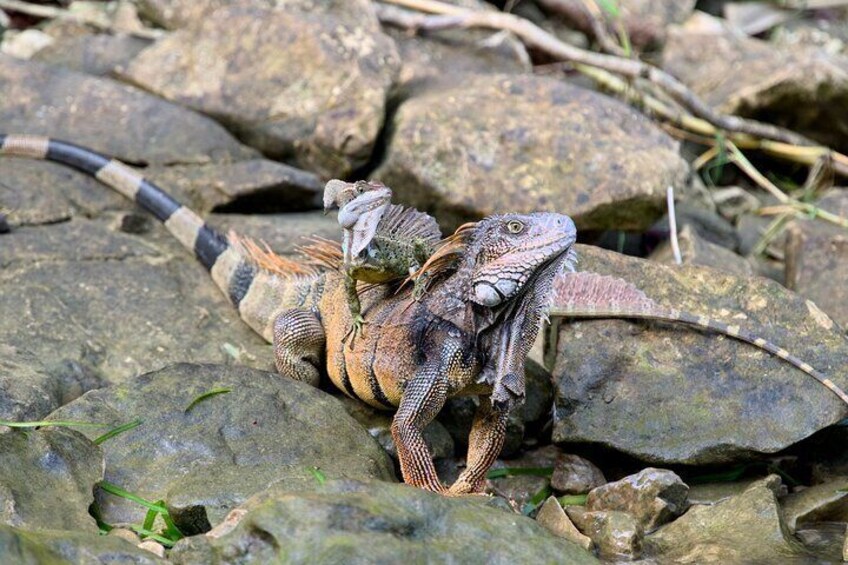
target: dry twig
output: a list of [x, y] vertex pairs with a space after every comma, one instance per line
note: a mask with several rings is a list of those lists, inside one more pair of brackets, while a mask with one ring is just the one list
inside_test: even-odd
[[[91, 26], [101, 31], [114, 31], [112, 22], [106, 17], [99, 17], [89, 14], [79, 14], [60, 8], [26, 2], [19, 0], [0, 0], [0, 9], [41, 18], [65, 20]], [[163, 35], [162, 30], [144, 28], [126, 32], [131, 35], [148, 39], [157, 39]]]

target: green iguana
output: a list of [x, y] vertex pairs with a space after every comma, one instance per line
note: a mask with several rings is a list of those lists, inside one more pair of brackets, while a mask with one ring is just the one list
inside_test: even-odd
[[[263, 252], [252, 242], [221, 236], [194, 213], [129, 167], [80, 146], [43, 137], [0, 134], [0, 153], [59, 162], [87, 172], [149, 211], [188, 249], [193, 252], [248, 325], [273, 344], [277, 369], [281, 374], [316, 385], [325, 366], [330, 380], [343, 392], [376, 408], [397, 409], [391, 428], [405, 482], [432, 491], [454, 495], [481, 491], [488, 470], [502, 448], [508, 413], [514, 399], [524, 397], [520, 381], [526, 354], [535, 338], [550, 297], [553, 279], [574, 256], [569, 253], [576, 238], [575, 224], [566, 215], [547, 213], [495, 215], [457, 230], [419, 270], [427, 274], [428, 290], [418, 301], [408, 286], [397, 291], [382, 284], [362, 292], [362, 313], [375, 330], [357, 340], [352, 349], [341, 342], [352, 322], [344, 276], [336, 270], [311, 266]], [[449, 397], [468, 394], [483, 396], [470, 431], [467, 466], [450, 488], [440, 482], [422, 433]]]
[[[576, 229], [568, 216], [548, 213], [498, 215], [461, 227], [442, 243], [412, 278], [427, 277], [428, 290], [418, 301], [409, 287], [393, 293], [385, 284], [364, 290], [362, 313], [376, 328], [350, 349], [341, 343], [352, 322], [340, 249], [317, 249], [312, 256], [330, 266], [322, 269], [274, 255], [248, 240], [225, 239], [194, 214], [129, 167], [89, 150], [71, 144], [42, 137], [0, 134], [0, 155], [15, 155], [64, 163], [92, 175], [151, 212], [202, 263], [248, 325], [274, 345], [276, 365], [281, 374], [316, 385], [324, 367], [338, 389], [377, 408], [398, 408], [391, 428], [406, 483], [449, 495], [480, 491], [486, 473], [501, 449], [508, 411], [524, 398], [523, 363], [547, 310], [557, 316], [644, 317], [686, 322], [740, 339], [772, 353], [815, 378], [848, 403], [848, 395], [825, 376], [776, 345], [733, 326], [659, 306], [626, 281], [590, 273], [557, 274], [573, 266]], [[449, 489], [439, 481], [422, 435], [423, 428], [434, 418], [448, 397], [473, 393], [483, 396], [472, 426], [466, 469]]]
[[343, 272], [347, 275], [346, 284], [348, 304], [354, 321], [350, 343], [354, 341], [364, 322], [357, 290], [357, 281], [375, 284], [382, 284], [405, 278], [418, 271], [434, 251], [441, 238], [441, 232], [434, 218], [415, 209], [390, 204], [393, 192], [382, 183], [361, 181], [351, 183], [339, 180], [331, 180], [326, 184], [323, 200], [325, 214], [335, 207], [339, 207], [338, 220], [343, 229]]

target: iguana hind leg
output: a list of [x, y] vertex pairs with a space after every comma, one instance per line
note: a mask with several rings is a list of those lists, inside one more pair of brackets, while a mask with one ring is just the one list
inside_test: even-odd
[[469, 438], [469, 444], [466, 468], [448, 490], [448, 495], [459, 495], [479, 492], [483, 490], [487, 472], [501, 451], [503, 446], [508, 415], [508, 411], [494, 406], [489, 397], [483, 397], [475, 414]]
[[447, 395], [447, 385], [439, 376], [437, 371], [422, 370], [408, 382], [404, 389], [399, 407], [392, 423], [391, 430], [400, 462], [401, 472], [405, 483], [435, 492], [445, 493], [446, 489], [439, 479], [433, 463], [431, 454], [423, 438], [423, 429], [438, 413], [444, 405]]
[[281, 374], [310, 384], [314, 386], [319, 386], [321, 361], [325, 346], [325, 335], [323, 327], [317, 315], [309, 309], [296, 308], [281, 312], [275, 320], [273, 341], [276, 367]]

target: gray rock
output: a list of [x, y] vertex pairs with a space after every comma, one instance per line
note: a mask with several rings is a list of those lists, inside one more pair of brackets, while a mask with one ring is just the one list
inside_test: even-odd
[[[217, 160], [237, 160], [256, 156], [256, 152], [240, 144], [222, 127], [212, 120], [129, 86], [107, 79], [94, 77], [55, 67], [0, 55], [0, 90], [4, 95], [0, 99], [0, 131], [51, 136], [76, 143], [133, 164], [206, 163]], [[15, 167], [23, 161], [14, 159]]]
[[711, 505], [744, 492], [754, 481], [750, 480], [741, 480], [743, 481], [723, 482], [714, 482], [690, 485], [688, 497], [690, 504], [695, 505]]
[[[229, 511], [252, 495], [273, 485], [295, 490], [314, 490], [320, 483], [312, 472], [316, 467], [328, 478], [344, 478], [393, 480], [391, 460], [362, 427], [346, 413], [342, 405], [326, 393], [279, 375], [240, 367], [180, 364], [132, 379], [127, 383], [91, 392], [51, 414], [50, 419], [93, 421], [117, 424], [141, 417], [143, 424], [105, 443], [106, 480], [149, 500], [165, 500], [179, 528], [185, 533], [197, 533], [222, 520]], [[136, 523], [144, 518], [145, 508], [101, 491], [96, 496], [104, 521], [111, 524]], [[232, 391], [205, 399], [186, 413], [186, 409], [199, 394], [223, 386]]]
[[148, 178], [168, 191], [174, 197], [197, 212], [204, 213], [217, 209], [232, 209], [235, 205], [246, 211], [265, 213], [270, 212], [293, 212], [320, 208], [324, 185], [316, 175], [281, 163], [264, 159], [252, 159], [233, 163], [219, 163], [199, 166], [193, 165], [150, 168], [144, 172]]
[[[672, 2], [661, 0], [629, 0], [615, 5], [617, 9], [616, 21], [620, 21], [627, 33], [631, 44], [639, 50], [660, 50], [665, 42], [669, 24], [682, 22], [691, 14], [696, 4], [696, 0], [687, 0]], [[578, 0], [539, 0], [539, 5], [550, 12], [563, 17], [572, 26], [589, 34], [593, 33], [585, 6]]]
[[651, 468], [646, 468], [638, 473], [598, 487], [589, 492], [586, 503], [587, 511], [621, 511], [632, 515], [644, 531], [651, 531], [682, 514], [688, 507], [687, 499], [689, 487], [673, 471]]
[[259, 494], [239, 508], [226, 528], [179, 542], [170, 553], [169, 558], [179, 564], [210, 562], [225, 563], [242, 563], [248, 555], [253, 562], [320, 563], [490, 563], [494, 564], [560, 562], [573, 564], [598, 563], [594, 557], [576, 545], [553, 535], [532, 520], [494, 507], [489, 499], [478, 497], [448, 498], [407, 486], [373, 482], [365, 484], [348, 481], [332, 481], [313, 494], [294, 493], [275, 490]]
[[684, 189], [689, 168], [678, 154], [678, 144], [636, 111], [612, 99], [553, 78], [518, 75], [470, 76], [462, 85], [421, 95], [401, 103], [391, 125], [385, 160], [373, 175], [394, 188], [399, 200], [436, 214], [446, 228], [493, 213], [508, 211], [568, 210], [580, 229], [642, 229], [648, 227], [664, 209], [666, 186]]
[[210, 225], [224, 233], [233, 230], [242, 235], [266, 242], [275, 252], [284, 255], [295, 255], [297, 246], [307, 243], [305, 237], [314, 235], [330, 240], [339, 241], [341, 237], [341, 228], [335, 217], [324, 215], [318, 211], [297, 213], [249, 215], [235, 214], [212, 214], [207, 218]]
[[373, 27], [368, 17], [358, 20], [340, 18], [329, 13], [250, 6], [231, 6], [218, 9], [202, 19], [198, 25], [171, 33], [141, 53], [121, 76], [163, 97], [216, 117], [248, 143], [271, 157], [294, 160], [299, 166], [326, 176], [345, 176], [368, 161], [384, 119], [386, 97], [401, 64], [392, 40]]
[[[848, 235], [844, 229], [820, 220], [795, 220], [788, 226], [785, 250], [786, 278], [786, 286], [811, 300], [844, 328], [848, 326], [848, 285], [844, 284], [848, 277]], [[843, 217], [848, 213], [848, 195], [843, 191], [837, 191], [821, 199], [817, 204], [820, 208]]]
[[781, 49], [768, 42], [748, 37], [730, 28], [720, 20], [699, 12], [683, 26], [671, 31], [663, 56], [663, 67], [685, 83], [708, 104], [726, 113], [758, 118], [789, 128], [842, 151], [848, 149], [848, 120], [841, 108], [848, 106], [848, 59], [815, 49], [800, 47]]
[[641, 556], [642, 550], [643, 531], [638, 522], [630, 515], [624, 512], [616, 511], [589, 511], [581, 507], [571, 506], [566, 508], [566, 513], [580, 531], [591, 539], [597, 548], [600, 558], [608, 560], [628, 560], [637, 559]]
[[22, 348], [0, 343], [0, 419], [15, 421], [31, 421], [40, 420], [61, 405], [70, 401], [89, 390], [103, 386], [107, 383], [102, 376], [96, 373], [92, 369], [72, 360], [65, 360], [49, 367], [45, 366], [35, 354]]
[[[29, 531], [62, 529], [97, 532], [97, 525], [87, 511], [93, 500], [94, 485], [103, 478], [104, 463], [102, 450], [76, 431], [64, 428], [43, 428], [38, 430], [0, 432], [0, 523]], [[106, 428], [94, 428], [93, 436], [104, 433]], [[0, 555], [6, 554], [0, 549]]]
[[310, 12], [319, 15], [330, 15], [348, 22], [359, 23], [374, 29], [379, 29], [379, 23], [368, 0], [205, 0], [139, 0], [139, 12], [148, 19], [165, 29], [176, 29], [190, 26], [204, 19], [219, 8], [233, 6], [254, 7], [265, 8], [277, 5], [283, 6], [287, 11]]
[[590, 538], [584, 535], [579, 531], [565, 512], [556, 497], [550, 496], [541, 507], [536, 517], [537, 522], [553, 534], [557, 536], [575, 543], [587, 551], [592, 551], [594, 544]]
[[95, 533], [53, 530], [36, 532], [0, 525], [0, 553], [4, 562], [12, 564], [39, 565], [45, 564], [56, 565], [110, 565], [119, 563], [123, 564], [144, 565], [164, 564], [168, 562], [118, 537], [104, 536]]
[[804, 524], [809, 524], [815, 522], [848, 522], [848, 477], [812, 486], [788, 495], [781, 500], [781, 505], [785, 522], [790, 531], [794, 532]]
[[[369, 432], [392, 458], [397, 460], [397, 451], [391, 432], [392, 414], [371, 408], [360, 401], [345, 397], [338, 397], [350, 415]], [[439, 421], [434, 420], [425, 428], [423, 433], [424, 439], [434, 459], [454, 457], [454, 442], [446, 428]]]
[[197, 261], [158, 225], [144, 238], [109, 230], [102, 221], [77, 220], [51, 226], [20, 228], [1, 237], [0, 258], [4, 276], [0, 286], [0, 319], [8, 321], [0, 326], [0, 342], [39, 358], [39, 365], [31, 365], [35, 371], [54, 371], [70, 362], [114, 382], [179, 361], [234, 363], [270, 369], [273, 365], [271, 347], [238, 318], [238, 314]]
[[551, 480], [551, 485], [555, 490], [564, 494], [584, 494], [597, 487], [601, 486], [607, 482], [601, 470], [591, 462], [577, 455], [571, 454], [560, 454], [557, 458]]
[[[750, 276], [754, 274], [754, 268], [746, 259], [730, 250], [703, 239], [687, 224], [678, 234], [679, 248], [683, 264], [707, 266], [741, 276]], [[675, 264], [675, 259], [670, 241], [666, 240], [651, 255], [649, 259], [668, 264]]]
[[646, 553], [656, 556], [657, 563], [773, 563], [786, 562], [787, 558], [802, 551], [790, 542], [784, 533], [785, 526], [773, 491], [780, 483], [779, 477], [773, 475], [763, 480], [756, 482], [741, 494], [711, 506], [693, 506], [686, 514], [647, 537], [645, 541]]
[[94, 34], [90, 35], [69, 36], [57, 38], [51, 44], [35, 53], [32, 60], [63, 67], [75, 71], [96, 76], [110, 76], [116, 68], [129, 62], [141, 51], [150, 44], [150, 40], [140, 38], [129, 35]]
[[550, 486], [550, 474], [559, 455], [559, 450], [554, 446], [548, 445], [539, 448], [527, 451], [512, 459], [499, 459], [493, 465], [492, 470], [496, 470], [504, 467], [512, 469], [530, 469], [534, 471], [527, 474], [514, 474], [488, 480], [489, 487], [492, 492], [514, 503], [515, 508], [521, 509], [535, 495]]
[[[559, 444], [594, 441], [654, 463], [716, 464], [782, 449], [843, 418], [847, 409], [832, 392], [799, 370], [750, 345], [678, 325], [644, 324], [618, 320], [567, 323], [561, 326], [554, 373], [556, 388], [553, 440]], [[836, 324], [811, 303], [773, 282], [758, 278], [740, 278], [704, 267], [670, 267], [579, 245], [580, 269], [627, 279], [659, 303], [736, 324], [789, 349], [844, 388], [848, 383], [842, 379], [848, 365], [848, 342]]]
[[[402, 62], [398, 81], [405, 97], [424, 89], [436, 89], [464, 82], [470, 74], [525, 73], [531, 70], [530, 58], [523, 44], [512, 35], [496, 34], [489, 30], [459, 29], [448, 29], [419, 34], [410, 34], [408, 30], [386, 25], [385, 31], [396, 43]], [[450, 4], [481, 11], [496, 11], [492, 5], [481, 0], [451, 0]], [[379, 9], [388, 16], [401, 9], [381, 4]]]

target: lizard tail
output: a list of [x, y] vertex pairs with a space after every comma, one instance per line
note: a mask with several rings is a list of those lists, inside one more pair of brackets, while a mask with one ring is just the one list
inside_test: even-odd
[[208, 271], [215, 283], [238, 310], [241, 318], [270, 342], [273, 335], [273, 318], [277, 305], [286, 303], [287, 285], [279, 284], [285, 279], [263, 269], [246, 251], [242, 241], [232, 241], [206, 224], [203, 219], [136, 171], [120, 162], [83, 147], [47, 137], [30, 135], [0, 134], [0, 155], [18, 156], [60, 163], [90, 175], [139, 205], [160, 220], [172, 235], [190, 251]]

